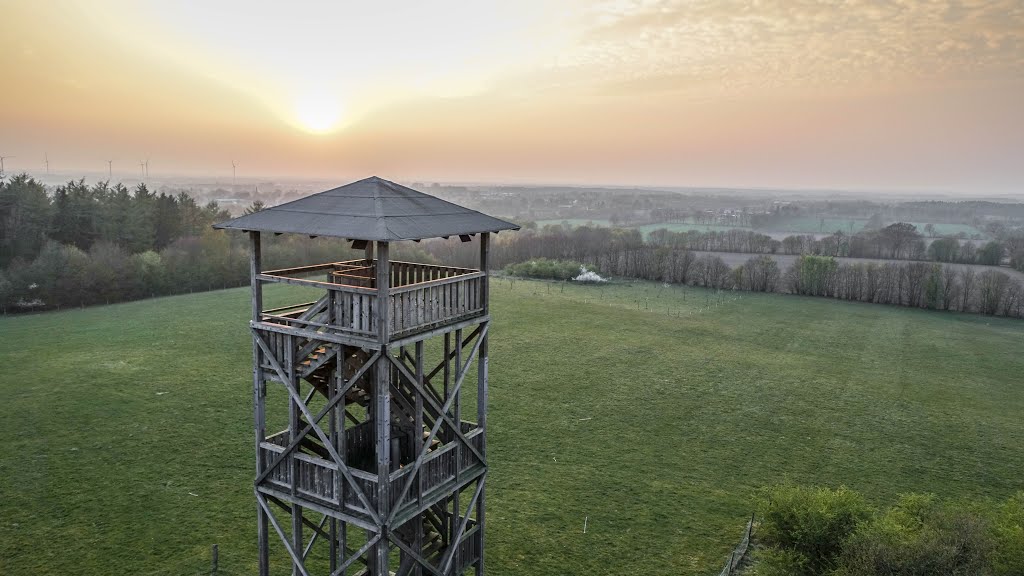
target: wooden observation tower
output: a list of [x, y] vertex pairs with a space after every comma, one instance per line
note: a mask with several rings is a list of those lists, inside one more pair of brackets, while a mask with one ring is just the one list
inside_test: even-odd
[[[473, 568], [478, 576], [484, 572], [486, 449], [486, 411], [488, 392], [488, 255], [490, 234], [519, 227], [379, 178], [372, 177], [220, 224], [214, 227], [246, 231], [251, 242], [252, 320], [256, 467], [255, 494], [258, 504], [259, 571], [265, 576], [276, 566], [290, 566], [292, 575], [459, 575]], [[365, 258], [275, 270], [262, 270], [260, 234], [264, 232], [337, 237], [351, 240], [353, 248], [365, 250]], [[440, 237], [467, 240], [479, 236], [480, 258], [478, 270], [390, 260], [389, 247], [393, 242]], [[316, 292], [312, 302], [265, 310], [262, 290], [267, 283], [298, 285]], [[274, 532], [283, 544], [271, 546]], [[474, 406], [463, 405], [463, 392]], [[282, 423], [268, 431], [268, 421]]]

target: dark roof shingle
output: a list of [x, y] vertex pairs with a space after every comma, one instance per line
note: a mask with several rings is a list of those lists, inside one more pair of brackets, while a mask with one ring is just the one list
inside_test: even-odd
[[217, 224], [213, 228], [300, 234], [377, 241], [417, 240], [429, 238], [506, 230], [519, 230], [519, 226], [446, 201], [378, 177], [365, 179]]

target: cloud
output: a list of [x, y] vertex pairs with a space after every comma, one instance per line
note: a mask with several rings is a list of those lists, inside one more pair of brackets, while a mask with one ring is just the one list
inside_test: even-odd
[[939, 2], [921, 0], [820, 2], [805, 0], [765, 0], [746, 2], [723, 0], [665, 1], [651, 2], [606, 2], [597, 5], [579, 19], [582, 27], [578, 43], [558, 56], [556, 67], [581, 79], [662, 91], [674, 86], [679, 90], [750, 90], [770, 88], [840, 87], [979, 75], [1024, 75], [1024, 4], [1018, 0]]

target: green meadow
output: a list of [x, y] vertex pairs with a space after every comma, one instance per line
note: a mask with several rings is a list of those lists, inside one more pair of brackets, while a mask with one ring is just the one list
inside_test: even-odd
[[[773, 294], [726, 293], [648, 283], [579, 286], [495, 278], [492, 285], [487, 553], [489, 573], [500, 575], [630, 574], [701, 575], [717, 573], [740, 533], [762, 486], [783, 481], [855, 488], [882, 503], [910, 490], [948, 497], [1004, 497], [1024, 488], [1024, 322]], [[256, 573], [248, 290], [236, 289], [0, 320], [0, 574], [208, 574], [210, 547], [218, 543], [222, 575]], [[303, 296], [285, 288], [268, 292], [268, 306], [300, 300]]]

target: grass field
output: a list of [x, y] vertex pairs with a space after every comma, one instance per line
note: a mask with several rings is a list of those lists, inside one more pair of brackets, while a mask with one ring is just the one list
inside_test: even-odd
[[[714, 574], [736, 541], [759, 487], [782, 480], [850, 486], [885, 502], [901, 491], [930, 491], [945, 496], [1005, 496], [1024, 487], [1024, 430], [1019, 421], [1024, 409], [1024, 322], [779, 295], [725, 294], [649, 283], [566, 287], [538, 282], [494, 280], [491, 351], [490, 462], [487, 541], [489, 573], [503, 575], [628, 574]], [[252, 495], [251, 380], [247, 290], [239, 289], [0, 320], [0, 431], [6, 448], [0, 455], [0, 574], [193, 574], [208, 570], [210, 545], [219, 543], [222, 574], [255, 574], [255, 506]], [[280, 304], [295, 294], [272, 292], [266, 305]]]
[[538, 220], [535, 222], [538, 228], [548, 225], [560, 225], [567, 224], [572, 227], [588, 225], [604, 227], [610, 227], [612, 226], [610, 221], [605, 219], [587, 219], [574, 218], [570, 219], [558, 219]]
[[[747, 228], [719, 225], [707, 225], [688, 222], [663, 222], [636, 226], [632, 225], [624, 227], [638, 229], [646, 236], [655, 230], [666, 229], [672, 232], [682, 232], [693, 231], [708, 232], [712, 231], [721, 232], [736, 229], [750, 230]], [[551, 220], [539, 220], [535, 222], [539, 228], [545, 225], [560, 225], [568, 223], [572, 227], [587, 225], [606, 227], [612, 227], [610, 221], [606, 220], [569, 219], [561, 220], [553, 219]]]
[[[824, 218], [824, 226], [822, 226], [822, 218], [810, 216], [783, 219], [771, 227], [771, 231], [811, 234], [831, 234], [839, 230], [847, 234], [862, 231], [867, 223], [867, 219], [837, 218]], [[965, 224], [932, 223], [938, 236], [955, 235], [963, 231], [968, 237], [978, 234], [986, 236], [983, 232], [972, 226]], [[924, 234], [925, 222], [913, 222], [919, 233]]]
[[[966, 224], [933, 223], [935, 230], [935, 234], [939, 236], [954, 236], [962, 232], [969, 238], [975, 235], [980, 235], [987, 240], [989, 237], [986, 233], [973, 226]], [[927, 223], [921, 222], [913, 222], [919, 233], [924, 234], [924, 230]]]
[[[824, 218], [824, 226], [821, 218], [808, 216], [783, 219], [770, 228], [760, 229], [721, 225], [709, 225], [697, 224], [689, 221], [685, 222], [659, 223], [626, 227], [639, 229], [645, 237], [655, 230], [664, 228], [672, 232], [698, 231], [703, 232], [725, 232], [733, 229], [750, 230], [768, 235], [779, 240], [794, 234], [830, 235], [839, 230], [847, 234], [863, 231], [867, 221], [866, 219], [836, 218]], [[964, 232], [969, 237], [979, 234], [985, 239], [989, 238], [985, 233], [970, 225], [960, 224], [934, 223], [936, 236], [949, 236]], [[536, 221], [537, 226], [568, 224], [573, 227], [587, 225], [610, 227], [611, 223], [607, 220], [569, 219], [562, 220], [553, 219]], [[924, 234], [925, 222], [913, 222], [919, 233]]]

